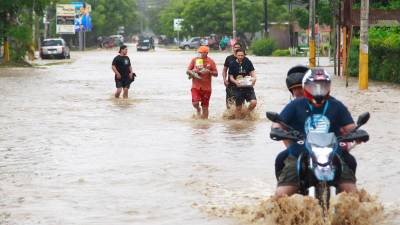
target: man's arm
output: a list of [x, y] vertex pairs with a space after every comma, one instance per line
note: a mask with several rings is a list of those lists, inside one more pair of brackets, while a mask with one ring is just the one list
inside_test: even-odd
[[252, 70], [250, 73], [251, 78], [252, 76], [252, 86], [255, 86], [256, 80], [256, 74], [255, 70]]
[[215, 62], [212, 62], [211, 64], [211, 68], [209, 70], [209, 74], [212, 76], [217, 77], [218, 75], [218, 73]]
[[121, 80], [121, 74], [120, 74], [115, 66], [116, 65], [112, 65], [112, 69], [115, 74], [119, 80], [120, 78]]
[[345, 126], [341, 127], [340, 131], [341, 133], [341, 135], [346, 135], [350, 133], [356, 126], [353, 122], [352, 124], [349, 124]]
[[[280, 117], [283, 121], [286, 124], [291, 125], [290, 120], [291, 122], [290, 118], [295, 118], [296, 112], [295, 114], [296, 108], [293, 104], [293, 102], [292, 102], [288, 104], [287, 104], [279, 115], [280, 115]], [[271, 127], [272, 129], [276, 128], [280, 128], [284, 130], [288, 131], [288, 129], [279, 123], [277, 123], [273, 122]], [[284, 145], [287, 147], [289, 147], [293, 142], [294, 141], [288, 140], [282, 140]]]
[[[275, 123], [273, 122], [271, 127], [272, 129], [276, 128], [280, 128], [285, 130], [285, 128], [280, 124], [279, 123]], [[288, 148], [292, 142], [291, 140], [282, 140], [282, 141], [286, 148]]]
[[227, 80], [227, 73], [228, 67], [224, 66], [222, 75], [223, 77], [224, 85], [227, 86], [229, 82], [228, 81], [229, 77]]
[[192, 60], [187, 69], [186, 73], [189, 74], [194, 68], [194, 60]]
[[132, 66], [129, 66], [129, 79], [131, 79], [132, 81], [133, 77], [133, 73]]
[[238, 86], [240, 85], [238, 81], [234, 78], [234, 76], [230, 74], [229, 77], [230, 81]]

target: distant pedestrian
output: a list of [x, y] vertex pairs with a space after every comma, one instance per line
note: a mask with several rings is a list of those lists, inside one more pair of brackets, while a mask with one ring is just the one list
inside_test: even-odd
[[223, 52], [227, 47], [229, 42], [229, 38], [225, 35], [220, 41], [219, 44], [220, 44], [220, 48]]
[[101, 48], [103, 47], [102, 42], [103, 44], [103, 37], [102, 36], [98, 36], [97, 41], [98, 47]]
[[128, 93], [130, 86], [131, 83], [133, 82], [136, 75], [133, 72], [130, 60], [128, 56], [127, 55], [128, 50], [126, 45], [122, 45], [119, 49], [119, 55], [116, 56], [113, 60], [112, 65], [112, 69], [115, 74], [115, 79], [116, 87], [115, 98], [119, 98], [122, 90], [123, 88], [123, 98], [128, 98]]
[[187, 69], [187, 73], [192, 81], [192, 86], [191, 90], [192, 98], [192, 105], [196, 110], [199, 117], [203, 119], [207, 119], [209, 114], [209, 103], [211, 95], [212, 90], [211, 85], [212, 76], [217, 77], [218, 74], [215, 62], [208, 56], [209, 48], [206, 46], [200, 46], [197, 51], [200, 55], [192, 59]]

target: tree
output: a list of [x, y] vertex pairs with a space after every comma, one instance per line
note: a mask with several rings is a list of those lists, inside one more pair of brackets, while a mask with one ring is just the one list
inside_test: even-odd
[[120, 26], [124, 26], [126, 34], [131, 34], [138, 31], [138, 24], [137, 5], [136, 0], [115, 0], [111, 1], [105, 0], [86, 0], [86, 2], [92, 5], [92, 13], [91, 13], [93, 24], [93, 31], [95, 36], [116, 34]]
[[[173, 36], [174, 34], [172, 23], [174, 18], [184, 18], [182, 34], [185, 35], [196, 35], [203, 36], [211, 34], [209, 33], [224, 34], [230, 34], [232, 29], [232, 14], [230, 1], [222, 0], [194, 0], [190, 1], [176, 0], [172, 0], [168, 6], [160, 12], [161, 32], [169, 36]], [[240, 32], [255, 32], [261, 29], [262, 15], [262, 4], [261, 0], [254, 0], [250, 1], [246, 0], [236, 0], [237, 9], [236, 13], [238, 18], [237, 29]]]
[[[170, 4], [165, 8], [159, 12], [160, 29], [158, 31], [169, 36], [175, 36], [172, 24], [174, 18], [184, 18], [182, 34], [185, 35], [198, 36], [209, 35], [210, 33], [223, 34], [231, 34], [232, 26], [232, 14], [230, 1], [224, 0], [193, 0], [189, 1], [179, 0], [171, 0]], [[263, 14], [263, 0], [236, 0], [237, 30], [240, 33], [248, 32], [253, 33], [262, 30]], [[290, 19], [293, 21], [297, 20], [303, 28], [308, 28], [308, 11], [307, 6], [308, 0], [294, 1], [297, 3], [301, 3], [300, 6], [295, 7], [291, 15], [289, 15], [288, 8], [288, 3], [295, 0], [289, 0], [285, 1], [279, 0], [268, 0], [268, 21], [275, 22], [285, 22]], [[327, 24], [331, 24], [331, 11], [329, 5], [329, 0], [318, 0], [317, 13], [320, 23]]]
[[[33, 21], [32, 16], [34, 11], [38, 15], [42, 15], [45, 8], [47, 6], [50, 4], [50, 0], [35, 0], [31, 1], [19, 0], [2, 0], [0, 3], [0, 18], [2, 18], [0, 21], [0, 35], [4, 39], [5, 47], [5, 52], [8, 52], [8, 43], [10, 40], [11, 50], [11, 61], [23, 61], [25, 54], [31, 47], [33, 45], [32, 40], [32, 29]], [[5, 58], [5, 62], [9, 59]]]
[[[160, 34], [164, 34], [170, 37], [176, 36], [175, 35], [175, 33], [173, 29], [173, 20], [176, 18], [182, 18], [182, 13], [185, 7], [185, 1], [183, 0], [171, 0], [170, 4], [160, 12]], [[189, 30], [185, 29], [181, 32], [184, 36], [189, 34]]]

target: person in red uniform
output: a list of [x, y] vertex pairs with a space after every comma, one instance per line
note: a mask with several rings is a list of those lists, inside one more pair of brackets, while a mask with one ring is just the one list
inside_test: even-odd
[[217, 77], [218, 74], [215, 62], [208, 56], [209, 48], [206, 46], [200, 46], [198, 50], [198, 56], [192, 59], [187, 69], [187, 73], [190, 79], [192, 79], [192, 86], [191, 90], [192, 98], [192, 105], [196, 110], [199, 117], [203, 119], [207, 119], [209, 112], [208, 108], [212, 90], [211, 86], [212, 76]]

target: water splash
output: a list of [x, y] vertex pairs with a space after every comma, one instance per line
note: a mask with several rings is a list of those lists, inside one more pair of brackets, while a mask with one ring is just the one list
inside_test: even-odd
[[[245, 105], [242, 109], [241, 114], [243, 118], [241, 118], [242, 120], [251, 121], [258, 121], [260, 118], [258, 111], [257, 113], [257, 108], [251, 111], [250, 112], [246, 106]], [[230, 105], [230, 108], [225, 110], [223, 113], [222, 118], [224, 120], [232, 120], [236, 119], [235, 116], [236, 107], [234, 105]]]
[[369, 225], [382, 224], [384, 208], [382, 204], [378, 202], [377, 197], [369, 194], [363, 189], [358, 192], [354, 193], [342, 193], [337, 196], [333, 200], [333, 212], [331, 212], [331, 225]]
[[202, 206], [196, 203], [191, 206], [197, 208], [211, 216], [222, 217], [231, 217], [239, 220], [246, 225], [338, 225], [376, 225], [384, 223], [383, 205], [377, 201], [377, 197], [372, 196], [364, 190], [354, 193], [341, 193], [332, 200], [331, 207], [329, 214], [325, 217], [316, 199], [308, 196], [296, 195], [281, 198], [271, 197], [265, 200], [258, 201], [255, 205], [236, 205], [232, 207], [226, 207], [208, 202], [207, 204]]

